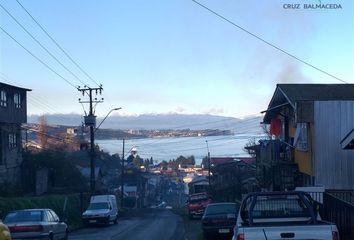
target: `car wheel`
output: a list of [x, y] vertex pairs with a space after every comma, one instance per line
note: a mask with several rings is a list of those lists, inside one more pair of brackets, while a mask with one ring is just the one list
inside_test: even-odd
[[48, 240], [53, 240], [53, 233], [50, 233], [48, 237]]
[[68, 240], [68, 229], [66, 229], [64, 238], [62, 239], [64, 240]]
[[107, 226], [110, 225], [110, 217], [108, 216], [106, 220], [106, 224]]
[[117, 215], [114, 221], [114, 224], [117, 224], [118, 222], [118, 217]]

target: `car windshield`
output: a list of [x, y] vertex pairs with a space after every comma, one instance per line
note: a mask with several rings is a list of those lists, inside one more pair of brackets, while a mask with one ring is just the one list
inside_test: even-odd
[[4, 222], [7, 223], [26, 222], [37, 222], [42, 220], [42, 212], [40, 211], [19, 211], [15, 212], [11, 212], [5, 217]]
[[236, 213], [238, 210], [236, 206], [236, 204], [219, 204], [217, 205], [209, 205], [206, 209], [205, 215], [225, 214], [229, 214], [228, 213], [232, 214], [236, 214]]
[[95, 203], [91, 203], [88, 208], [88, 210], [96, 210], [103, 209], [107, 209], [109, 208], [109, 204], [106, 202], [99, 202]]

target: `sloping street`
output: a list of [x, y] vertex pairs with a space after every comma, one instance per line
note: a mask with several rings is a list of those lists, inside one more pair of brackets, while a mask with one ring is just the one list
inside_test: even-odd
[[127, 240], [144, 239], [153, 239], [176, 240], [180, 240], [184, 239], [184, 226], [181, 218], [168, 210], [162, 209], [138, 209], [127, 217], [122, 217], [117, 225], [103, 226], [94, 226], [75, 231], [69, 235], [69, 240], [93, 240], [97, 239], [104, 240], [114, 240], [123, 239]]

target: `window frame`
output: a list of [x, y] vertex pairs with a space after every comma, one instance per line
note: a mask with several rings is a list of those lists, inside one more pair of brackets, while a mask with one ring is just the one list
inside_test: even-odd
[[7, 92], [4, 90], [0, 90], [0, 107], [7, 107], [8, 103], [7, 96]]
[[17, 148], [18, 144], [17, 143], [17, 134], [12, 132], [11, 132], [9, 133], [8, 134], [8, 148], [11, 150]]
[[20, 93], [16, 92], [15, 94], [14, 92], [14, 107], [18, 109], [21, 109], [22, 107], [22, 98]]

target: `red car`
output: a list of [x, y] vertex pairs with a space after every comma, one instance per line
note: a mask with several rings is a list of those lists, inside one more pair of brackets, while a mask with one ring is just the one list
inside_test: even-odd
[[194, 194], [190, 195], [188, 202], [188, 211], [190, 219], [194, 218], [195, 216], [200, 217], [204, 214], [204, 211], [207, 206], [212, 202], [208, 195], [205, 193], [196, 193], [198, 194]]

